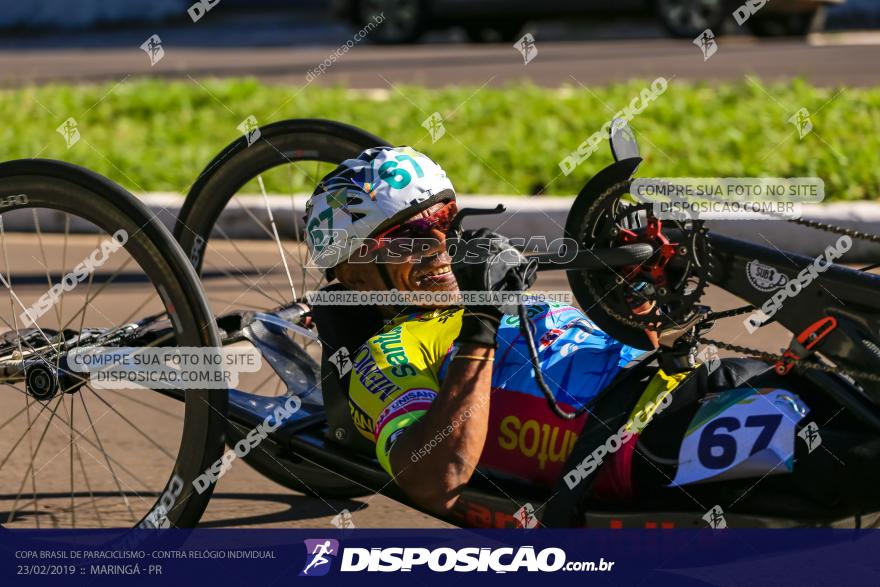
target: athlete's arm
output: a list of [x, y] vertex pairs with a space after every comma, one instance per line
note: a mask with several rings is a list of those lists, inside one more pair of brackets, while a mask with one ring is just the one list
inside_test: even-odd
[[463, 344], [451, 362], [440, 391], [423, 417], [406, 428], [393, 445], [389, 453], [390, 464], [396, 482], [408, 496], [426, 509], [439, 513], [447, 512], [454, 506], [463, 488], [469, 481], [479, 460], [487, 437], [491, 382], [494, 348], [468, 344]]
[[[492, 372], [497, 332], [502, 315], [502, 308], [490, 303], [486, 305], [467, 305], [463, 310], [460, 330], [456, 339], [457, 351], [453, 357], [439, 393], [422, 417], [400, 433], [388, 450], [388, 464], [399, 486], [414, 500], [427, 509], [441, 513], [449, 511], [456, 503], [464, 487], [471, 478], [481, 456], [487, 438]], [[515, 276], [520, 286], [527, 287], [531, 281], [524, 273], [530, 264], [506, 239], [485, 229], [464, 231], [455, 248], [464, 254], [453, 257], [452, 268], [460, 291], [483, 292], [497, 292], [510, 287]], [[504, 258], [502, 274], [489, 270], [490, 264]]]

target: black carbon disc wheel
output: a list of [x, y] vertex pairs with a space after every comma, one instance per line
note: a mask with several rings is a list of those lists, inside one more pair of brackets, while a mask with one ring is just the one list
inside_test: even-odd
[[90, 527], [191, 527], [197, 524], [211, 497], [212, 487], [198, 494], [192, 482], [222, 455], [224, 444], [227, 391], [195, 388], [160, 394], [144, 386], [111, 389], [83, 380], [59, 389], [43, 372], [25, 381], [15, 376], [32, 363], [50, 370], [63, 354], [58, 349], [84, 332], [121, 332], [137, 321], [152, 316], [170, 330], [157, 346], [219, 347], [219, 336], [197, 275], [170, 233], [134, 196], [110, 181], [81, 167], [57, 161], [32, 159], [0, 163], [0, 274], [2, 278], [0, 320], [5, 331], [0, 340], [0, 397], [4, 402], [0, 426], [0, 525], [11, 528]]

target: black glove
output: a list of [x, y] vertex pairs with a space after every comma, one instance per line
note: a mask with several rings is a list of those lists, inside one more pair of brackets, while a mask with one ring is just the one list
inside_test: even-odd
[[[522, 292], [535, 281], [537, 267], [537, 261], [528, 259], [512, 246], [507, 238], [484, 229], [464, 231], [460, 238], [447, 239], [447, 251], [453, 260], [452, 267], [460, 292]], [[456, 342], [496, 347], [495, 336], [505, 309], [501, 304], [465, 304], [461, 330]]]

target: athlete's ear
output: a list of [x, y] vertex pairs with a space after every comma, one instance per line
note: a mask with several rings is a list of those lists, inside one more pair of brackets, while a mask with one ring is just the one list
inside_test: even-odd
[[343, 285], [348, 289], [352, 289], [351, 286], [353, 280], [350, 274], [350, 265], [346, 262], [342, 262], [333, 269], [336, 279]]
[[350, 263], [346, 261], [336, 266], [334, 269], [336, 276], [340, 283], [348, 289], [355, 291], [367, 291], [377, 289], [376, 283], [379, 278], [375, 265], [370, 263]]

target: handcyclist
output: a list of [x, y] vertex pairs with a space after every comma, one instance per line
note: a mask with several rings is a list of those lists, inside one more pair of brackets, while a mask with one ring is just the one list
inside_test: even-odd
[[[350, 355], [352, 363], [349, 392], [350, 409], [360, 433], [375, 444], [378, 461], [411, 498], [432, 511], [448, 511], [478, 467], [548, 486], [556, 482], [585, 418], [566, 421], [553, 415], [534, 379], [528, 352], [520, 333], [518, 316], [504, 315], [496, 305], [475, 306], [422, 308], [381, 306], [385, 327]], [[307, 241], [314, 262], [334, 275], [348, 289], [358, 291], [409, 291], [430, 292], [481, 291], [490, 286], [480, 276], [486, 262], [453, 262], [446, 250], [445, 234], [457, 211], [453, 186], [442, 169], [426, 156], [408, 147], [381, 147], [366, 150], [357, 158], [348, 160], [321, 181], [309, 202], [306, 219]], [[613, 340], [576, 308], [551, 302], [529, 305], [527, 314], [534, 326], [542, 374], [568, 412], [583, 405], [611, 381], [621, 368], [644, 352]], [[511, 247], [504, 238], [485, 231], [476, 236], [489, 239], [497, 250]], [[418, 238], [418, 251], [394, 245]]]
[[[562, 470], [590, 414], [567, 420], [553, 414], [538, 386], [517, 315], [504, 314], [497, 305], [484, 303], [461, 306], [378, 306], [385, 324], [361, 346], [351, 349], [348, 396], [353, 425], [374, 445], [378, 461], [410, 498], [429, 510], [443, 514], [455, 506], [465, 485], [476, 475], [505, 476], [537, 485], [575, 484], [596, 470], [589, 496], [606, 502], [636, 503], [641, 507], [691, 508], [709, 503], [745, 504], [774, 515], [822, 511], [880, 511], [876, 487], [880, 482], [880, 440], [847, 410], [828, 398], [820, 387], [776, 375], [771, 364], [751, 359], [727, 359], [718, 366], [667, 374], [660, 370], [645, 386], [629, 417], [642, 425], [611, 454]], [[319, 183], [306, 209], [307, 242], [313, 262], [348, 289], [360, 292], [444, 292], [492, 290], [507, 274], [487, 270], [491, 258], [511, 251], [509, 240], [487, 231], [465, 231], [461, 240], [487, 239], [484, 255], [450, 257], [445, 236], [457, 211], [453, 186], [440, 167], [424, 155], [408, 147], [378, 147], [345, 161]], [[542, 375], [564, 412], [570, 412], [592, 400], [626, 364], [643, 352], [616, 341], [574, 307], [553, 303], [534, 303], [527, 306]], [[632, 302], [636, 313], [652, 311], [652, 304]], [[655, 348], [664, 334], [647, 333]], [[420, 246], [398, 246], [418, 240]]]

